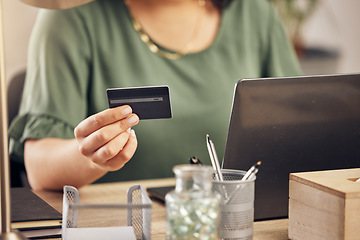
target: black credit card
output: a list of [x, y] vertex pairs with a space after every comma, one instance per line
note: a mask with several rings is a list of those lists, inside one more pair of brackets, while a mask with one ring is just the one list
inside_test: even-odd
[[107, 93], [109, 108], [112, 108], [124, 105], [128, 105], [132, 107], [133, 112], [139, 116], [139, 119], [152, 119], [171, 118], [172, 116], [169, 93], [169, 86], [152, 86], [150, 87], [143, 87], [121, 88], [111, 88], [107, 89]]

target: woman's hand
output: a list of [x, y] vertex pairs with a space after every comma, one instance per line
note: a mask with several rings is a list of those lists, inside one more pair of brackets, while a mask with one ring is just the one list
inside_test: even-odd
[[137, 115], [133, 113], [130, 106], [125, 105], [115, 108], [108, 109], [91, 116], [79, 123], [74, 131], [76, 139], [78, 143], [80, 153], [89, 159], [94, 163], [106, 171], [115, 171], [121, 168], [129, 161], [136, 151], [137, 145], [137, 141], [134, 130], [129, 130], [140, 121]]

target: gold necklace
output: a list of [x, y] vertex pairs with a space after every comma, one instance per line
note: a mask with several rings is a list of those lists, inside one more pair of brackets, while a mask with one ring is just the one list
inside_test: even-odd
[[[200, 25], [200, 12], [199, 14], [196, 25], [189, 41], [184, 47], [183, 50], [175, 52], [171, 52], [164, 50], [160, 49], [152, 40], [149, 36], [143, 29], [139, 21], [133, 17], [128, 6], [127, 0], [125, 0], [125, 4], [127, 5], [133, 26], [139, 35], [141, 40], [146, 44], [151, 52], [156, 54], [167, 59], [174, 60], [178, 59], [187, 54], [190, 52], [194, 43], [192, 40], [196, 38], [199, 32]], [[206, 4], [206, 0], [198, 0], [198, 3], [199, 7], [204, 7]]]

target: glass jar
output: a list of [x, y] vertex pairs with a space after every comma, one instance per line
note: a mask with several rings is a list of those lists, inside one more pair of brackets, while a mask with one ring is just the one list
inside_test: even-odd
[[220, 195], [212, 191], [212, 183], [213, 169], [209, 166], [189, 165], [178, 165], [173, 168], [176, 178], [176, 185], [175, 189], [167, 194], [165, 200], [166, 204], [167, 222], [167, 228], [166, 232], [168, 240], [181, 240], [194, 239], [209, 240], [218, 239], [218, 229], [220, 217]]

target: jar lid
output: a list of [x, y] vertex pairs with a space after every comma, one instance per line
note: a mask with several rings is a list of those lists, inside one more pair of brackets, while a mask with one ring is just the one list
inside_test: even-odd
[[212, 176], [213, 172], [213, 168], [210, 166], [199, 165], [187, 164], [183, 164], [181, 165], [177, 165], [173, 167], [173, 172], [174, 172], [176, 176], [187, 177], [187, 176], [190, 177], [194, 175], [202, 175], [206, 176], [207, 175]]

